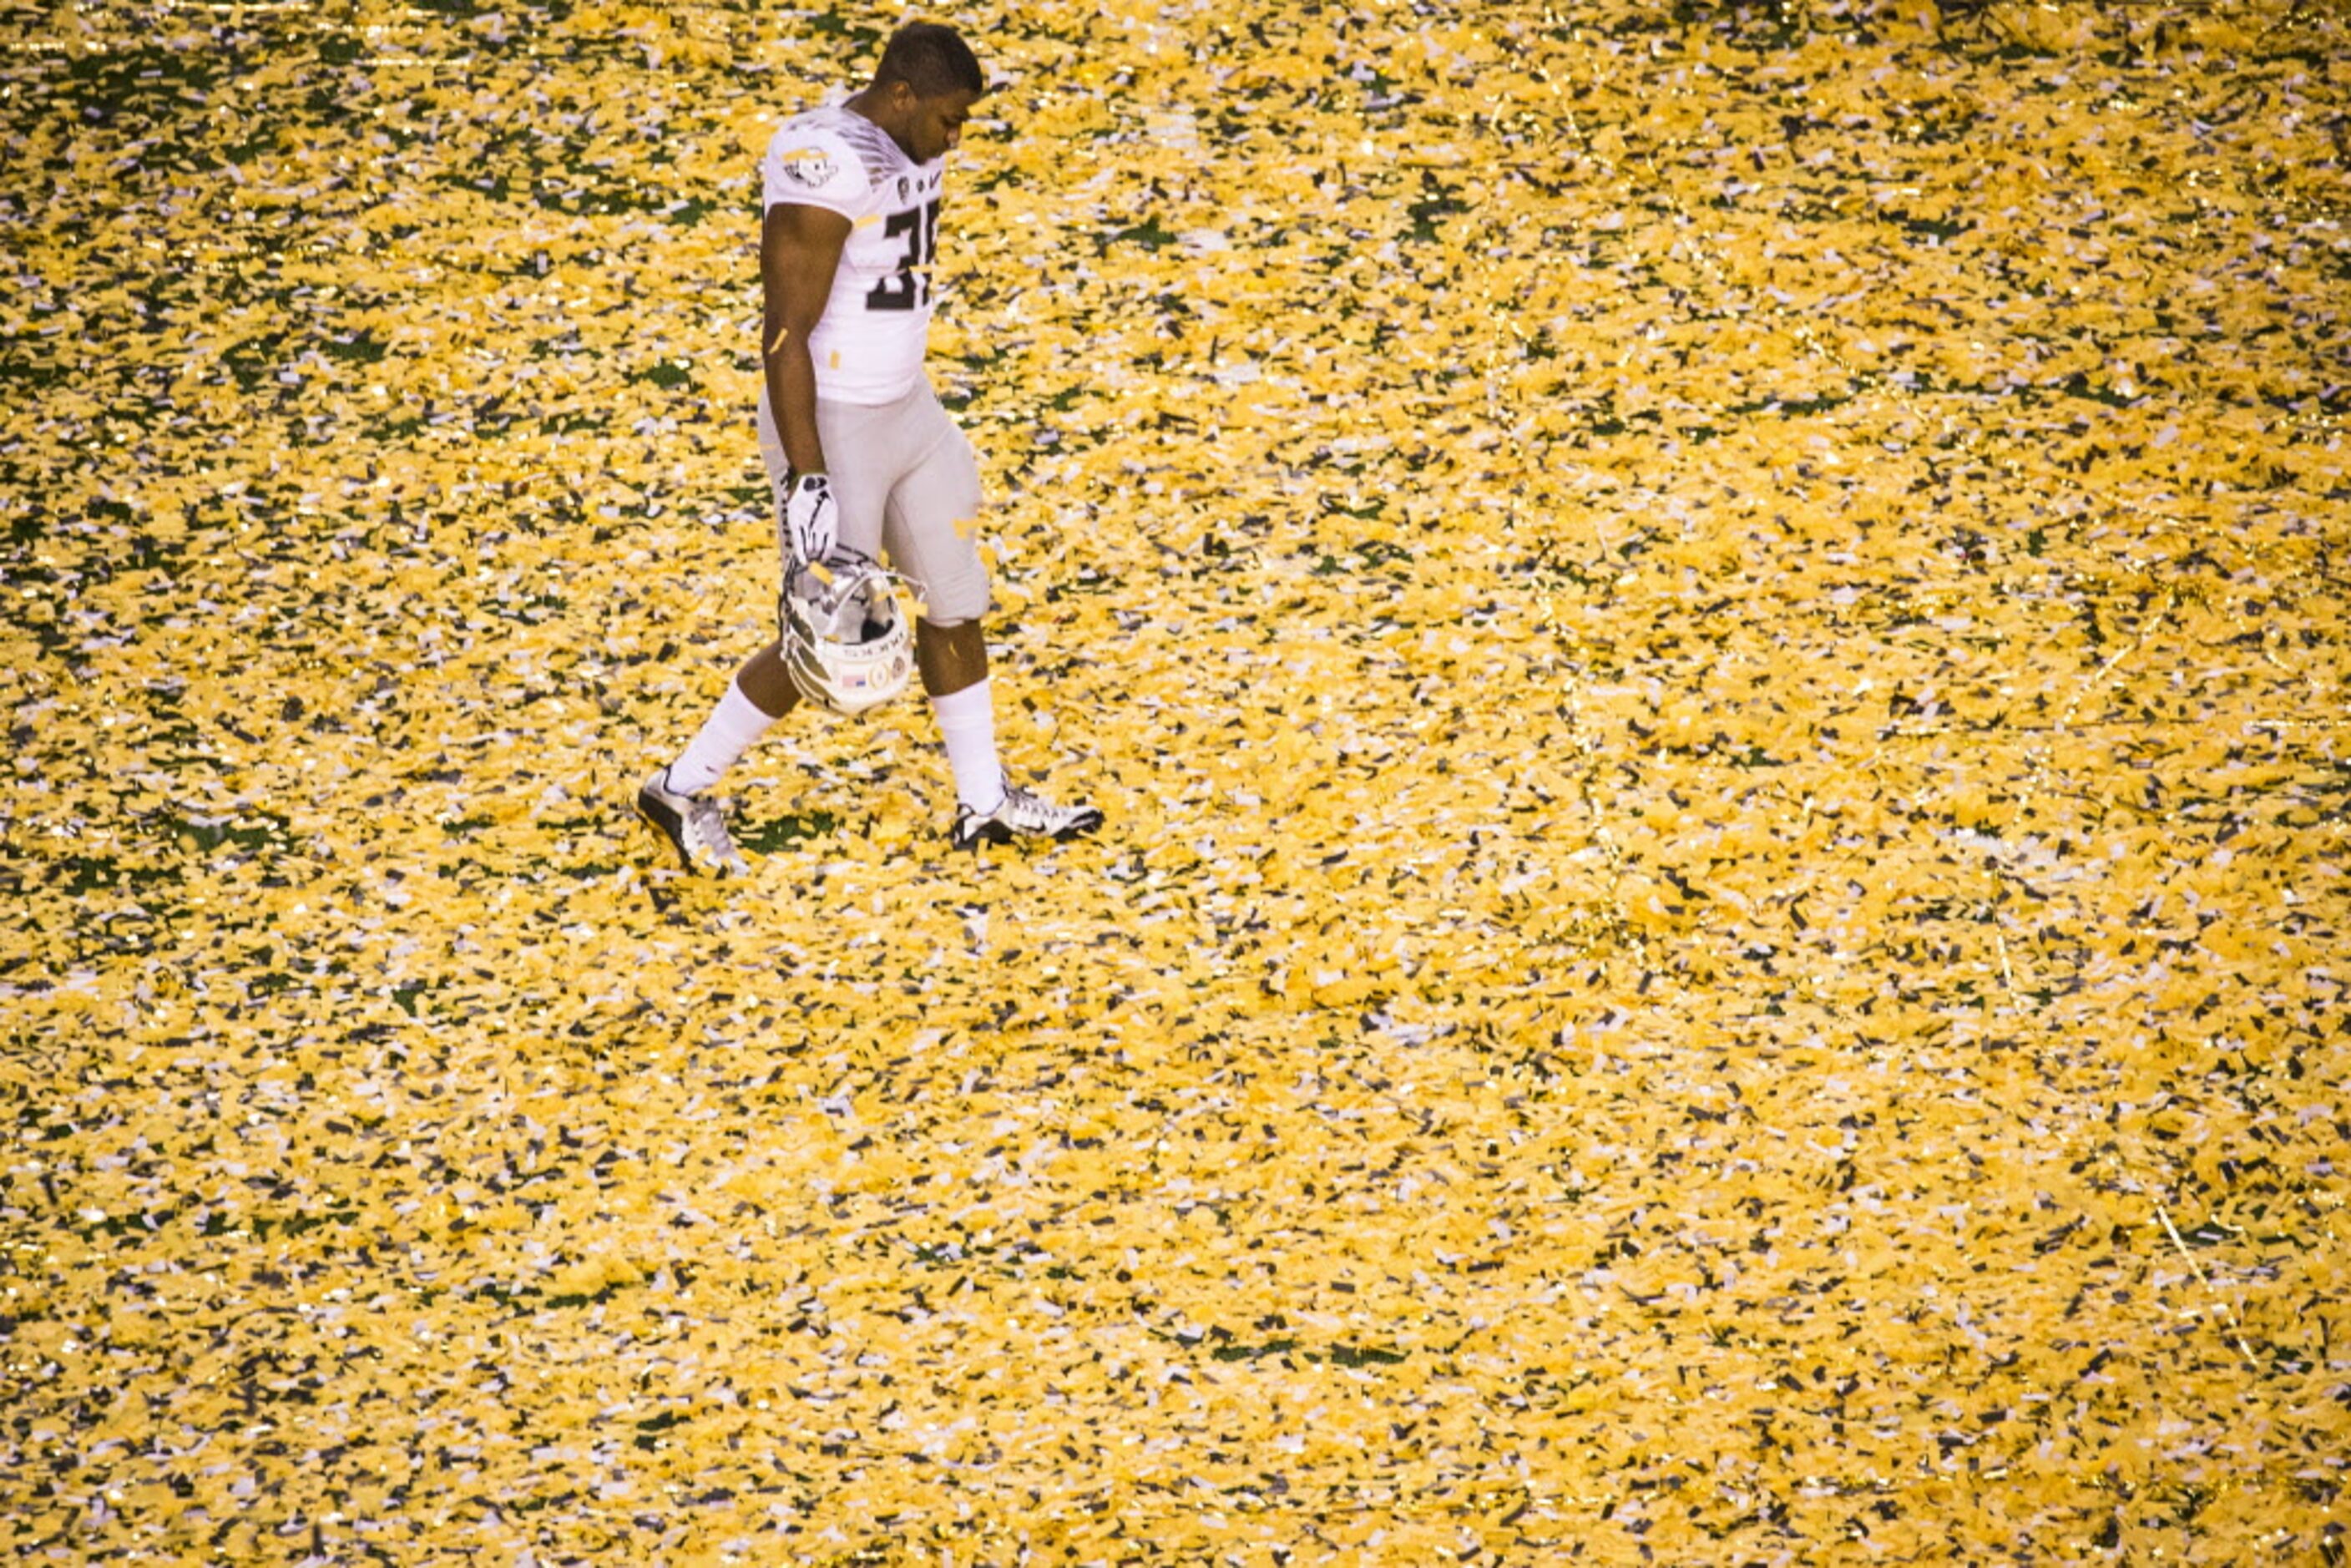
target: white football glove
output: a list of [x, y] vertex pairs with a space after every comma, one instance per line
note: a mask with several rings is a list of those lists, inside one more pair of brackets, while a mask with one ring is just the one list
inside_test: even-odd
[[786, 492], [783, 511], [783, 531], [793, 558], [803, 563], [820, 563], [831, 554], [836, 541], [838, 509], [825, 473], [800, 474]]

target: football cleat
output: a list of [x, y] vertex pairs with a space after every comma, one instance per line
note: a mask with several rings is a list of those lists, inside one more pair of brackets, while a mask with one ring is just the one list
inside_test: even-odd
[[974, 850], [983, 843], [1004, 844], [1021, 838], [1066, 841], [1092, 833], [1102, 825], [1102, 812], [1090, 807], [1067, 807], [1055, 804], [1022, 789], [1008, 785], [1003, 801], [991, 811], [982, 813], [966, 806], [959, 808], [951, 833], [951, 845], [957, 850]]
[[890, 701], [905, 692], [914, 674], [913, 632], [888, 574], [871, 559], [848, 550], [837, 550], [820, 566], [793, 564], [778, 603], [781, 653], [787, 673], [801, 697], [841, 714], [854, 716]]
[[673, 847], [686, 871], [722, 876], [747, 874], [749, 868], [734, 845], [716, 801], [705, 796], [677, 792], [668, 789], [669, 768], [665, 767], [643, 783], [637, 800], [638, 811]]

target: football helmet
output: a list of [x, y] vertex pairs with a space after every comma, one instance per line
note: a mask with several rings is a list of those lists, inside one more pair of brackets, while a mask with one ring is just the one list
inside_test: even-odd
[[867, 557], [839, 549], [820, 564], [792, 563], [778, 605], [782, 657], [789, 676], [802, 697], [844, 715], [856, 716], [886, 703], [905, 692], [914, 673], [912, 626], [887, 572]]

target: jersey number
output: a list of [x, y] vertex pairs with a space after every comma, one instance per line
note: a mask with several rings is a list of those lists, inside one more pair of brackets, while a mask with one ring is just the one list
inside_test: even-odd
[[939, 202], [935, 199], [920, 209], [910, 208], [892, 214], [884, 221], [883, 233], [886, 237], [906, 236], [906, 249], [898, 272], [869, 291], [866, 307], [872, 310], [913, 310], [929, 300], [929, 281], [924, 270], [931, 264], [935, 253]]

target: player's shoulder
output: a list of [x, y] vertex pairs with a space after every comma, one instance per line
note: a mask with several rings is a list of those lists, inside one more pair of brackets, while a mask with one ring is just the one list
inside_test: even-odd
[[900, 171], [904, 156], [880, 128], [846, 107], [835, 105], [803, 111], [783, 121], [771, 137], [762, 162], [775, 196], [798, 192], [837, 198], [872, 191]]

